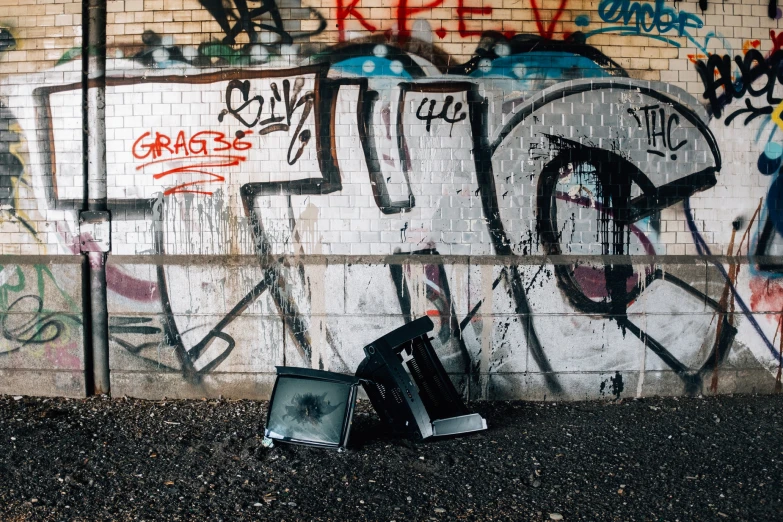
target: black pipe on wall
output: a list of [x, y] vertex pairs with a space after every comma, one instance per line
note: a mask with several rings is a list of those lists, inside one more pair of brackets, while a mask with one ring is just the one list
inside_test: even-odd
[[[83, 37], [82, 58], [84, 184], [84, 211], [107, 211], [106, 169], [105, 97], [106, 31], [106, 0], [83, 0], [82, 9]], [[86, 362], [85, 369], [88, 394], [106, 394], [110, 393], [108, 326], [108, 315], [106, 293], [106, 252], [96, 251], [95, 246], [80, 230], [80, 242], [83, 246], [82, 251], [87, 260], [82, 289], [88, 292], [88, 298], [84, 299], [85, 348]]]

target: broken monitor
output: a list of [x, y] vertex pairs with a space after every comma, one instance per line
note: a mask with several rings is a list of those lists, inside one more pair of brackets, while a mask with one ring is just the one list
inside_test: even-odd
[[271, 396], [265, 436], [274, 440], [322, 447], [337, 448], [343, 447], [347, 445], [354, 410], [359, 381], [356, 377], [325, 371], [310, 369], [278, 366], [276, 382]]

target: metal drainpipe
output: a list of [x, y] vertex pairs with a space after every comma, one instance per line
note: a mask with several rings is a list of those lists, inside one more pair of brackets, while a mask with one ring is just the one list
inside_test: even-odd
[[[87, 208], [80, 216], [80, 235], [82, 251], [87, 256], [89, 275], [89, 320], [84, 322], [89, 328], [88, 355], [92, 364], [85, 365], [87, 369], [92, 368], [92, 375], [87, 375], [88, 393], [105, 394], [110, 393], [108, 326], [108, 315], [106, 293], [106, 257], [108, 250], [108, 234], [96, 231], [110, 226], [107, 205], [105, 107], [106, 23], [106, 0], [84, 0], [82, 8], [87, 10], [87, 16], [83, 17], [85, 24], [86, 40], [83, 50], [83, 61], [85, 65], [84, 86], [86, 90], [85, 107], [86, 180], [85, 197]], [[96, 240], [98, 235], [105, 235], [105, 248]]]

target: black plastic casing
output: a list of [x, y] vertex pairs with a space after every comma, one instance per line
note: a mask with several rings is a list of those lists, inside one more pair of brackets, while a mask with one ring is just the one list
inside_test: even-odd
[[[366, 356], [357, 369], [356, 376], [360, 378], [368, 397], [384, 423], [393, 431], [414, 438], [426, 439], [434, 435], [432, 422], [437, 420], [468, 415], [468, 410], [450, 379], [430, 342], [428, 334], [434, 327], [433, 322], [425, 316], [392, 331], [364, 348]], [[411, 373], [402, 365], [406, 364]]]

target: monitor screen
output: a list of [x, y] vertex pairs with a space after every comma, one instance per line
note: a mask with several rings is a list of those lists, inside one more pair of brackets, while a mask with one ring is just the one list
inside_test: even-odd
[[274, 439], [285, 439], [320, 444], [341, 445], [346, 413], [352, 397], [352, 385], [315, 379], [282, 375], [278, 377], [267, 425], [267, 435]]

